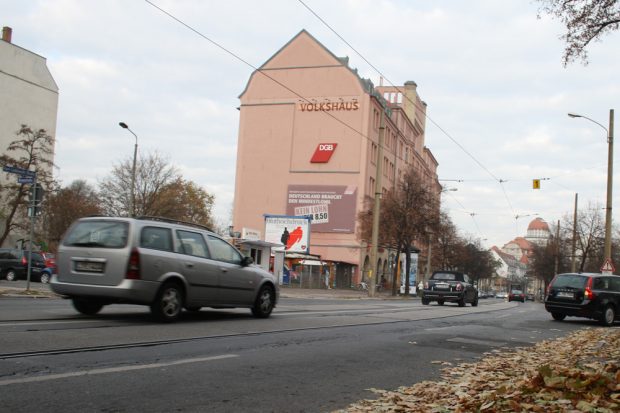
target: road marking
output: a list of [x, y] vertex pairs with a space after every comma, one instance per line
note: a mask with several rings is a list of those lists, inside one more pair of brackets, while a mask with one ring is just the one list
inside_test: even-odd
[[456, 337], [454, 338], [448, 339], [445, 341], [454, 342], [468, 344], [476, 344], [494, 347], [499, 347], [504, 346], [508, 343], [502, 342], [498, 342], [494, 341], [484, 340], [471, 339], [467, 338]]
[[218, 360], [230, 358], [235, 358], [240, 356], [234, 354], [224, 355], [199, 358], [184, 359], [165, 363], [156, 363], [140, 365], [125, 366], [109, 368], [95, 369], [90, 370], [38, 376], [7, 380], [0, 380], [0, 386], [4, 386], [14, 384], [21, 384], [26, 383], [47, 381], [75, 377], [122, 372], [146, 369], [166, 367], [171, 366], [194, 363]]

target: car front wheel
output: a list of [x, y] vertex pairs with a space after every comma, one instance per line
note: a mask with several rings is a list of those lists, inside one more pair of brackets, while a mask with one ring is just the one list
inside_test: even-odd
[[479, 297], [477, 295], [474, 300], [475, 301], [472, 301], [471, 305], [474, 307], [478, 306], [478, 301]]
[[608, 305], [604, 310], [602, 316], [600, 320], [602, 325], [606, 326], [610, 326], [613, 325], [615, 318], [615, 310], [613, 306], [612, 305]]
[[429, 305], [430, 301], [428, 299], [422, 298], [421, 302], [422, 302], [423, 305]]
[[168, 282], [161, 287], [154, 301], [150, 306], [151, 312], [156, 319], [165, 322], [173, 322], [178, 318], [182, 311], [184, 298], [183, 297], [183, 291], [181, 286], [175, 282]]
[[553, 312], [551, 314], [554, 320], [559, 321], [560, 321], [564, 320], [566, 316], [565, 314], [557, 313]]
[[254, 304], [252, 308], [252, 313], [255, 317], [260, 318], [268, 318], [273, 310], [275, 303], [275, 296], [274, 292], [272, 288], [268, 286], [263, 286], [260, 290]]
[[40, 277], [40, 282], [44, 284], [45, 284], [49, 283], [50, 279], [50, 275], [47, 273], [42, 273]]

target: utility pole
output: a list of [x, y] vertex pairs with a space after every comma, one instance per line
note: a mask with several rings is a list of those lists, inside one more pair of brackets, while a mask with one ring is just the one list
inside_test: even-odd
[[378, 155], [376, 173], [375, 190], [374, 188], [375, 195], [373, 213], [373, 221], [371, 243], [371, 273], [369, 276], [369, 289], [368, 293], [370, 297], [374, 297], [375, 293], [376, 279], [378, 272], [377, 251], [378, 253], [378, 240], [379, 224], [382, 188], [382, 176], [384, 131], [385, 131], [385, 109], [382, 107], [380, 118], [378, 145]]
[[572, 237], [572, 247], [571, 272], [576, 273], [576, 245], [577, 229], [576, 231], [577, 225], [578, 200], [578, 195], [576, 192], [575, 196], [574, 207], [573, 234]]
[[608, 141], [608, 156], [607, 189], [606, 211], [605, 248], [604, 250], [605, 254], [605, 259], [611, 261], [611, 240], [612, 218], [612, 199], [613, 177], [613, 148], [614, 110], [610, 108], [609, 118]]

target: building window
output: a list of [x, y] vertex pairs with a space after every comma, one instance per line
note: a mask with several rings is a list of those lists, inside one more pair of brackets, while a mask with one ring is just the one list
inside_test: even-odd
[[374, 197], [373, 196], [375, 185], [375, 179], [372, 177], [370, 177], [369, 180], [368, 194], [370, 197]]
[[377, 145], [373, 142], [371, 148], [371, 163], [376, 165], [377, 161], [378, 149]]

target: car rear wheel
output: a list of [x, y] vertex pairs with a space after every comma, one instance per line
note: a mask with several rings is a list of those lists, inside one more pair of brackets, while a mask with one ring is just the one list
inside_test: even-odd
[[438, 305], [443, 306], [444, 304], [444, 300], [438, 300]]
[[5, 277], [7, 281], [16, 281], [17, 278], [16, 273], [14, 270], [8, 270], [6, 273]]
[[615, 310], [613, 306], [612, 305], [608, 305], [604, 310], [602, 316], [600, 320], [601, 324], [605, 326], [609, 326], [613, 325], [615, 318]]
[[554, 320], [559, 321], [561, 321], [565, 319], [566, 315], [564, 314], [553, 312], [551, 314]]
[[44, 272], [45, 273], [42, 273], [40, 277], [40, 282], [44, 284], [45, 284], [49, 283], [50, 279], [50, 275], [49, 274]]
[[275, 301], [275, 296], [274, 292], [272, 288], [268, 286], [263, 286], [259, 291], [258, 295], [252, 308], [252, 313], [255, 317], [260, 318], [265, 318], [269, 317], [274, 307]]
[[429, 305], [430, 301], [427, 299], [422, 298], [422, 300], [421, 300], [423, 305]]
[[96, 300], [83, 298], [73, 298], [72, 303], [74, 307], [79, 313], [87, 315], [94, 315], [98, 313], [103, 307], [102, 303]]
[[176, 320], [182, 311], [184, 298], [182, 287], [177, 282], [168, 282], [161, 287], [154, 301], [150, 306], [151, 312], [156, 319], [165, 322], [171, 322]]

